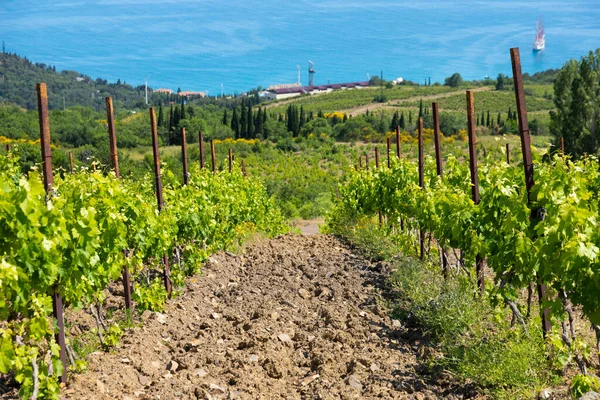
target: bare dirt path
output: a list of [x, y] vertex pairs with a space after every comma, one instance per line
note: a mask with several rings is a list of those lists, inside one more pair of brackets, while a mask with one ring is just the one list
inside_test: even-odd
[[467, 398], [477, 395], [448, 378], [444, 381], [435, 381], [423, 374], [419, 358], [427, 347], [422, 338], [411, 334], [400, 322], [391, 320], [380, 299], [386, 296], [386, 265], [379, 263], [374, 264], [355, 254], [337, 239], [322, 235], [287, 235], [270, 240], [262, 240], [248, 246], [241, 255], [222, 253], [212, 256], [205, 266], [203, 275], [189, 279], [181, 296], [169, 302], [163, 314], [145, 312], [144, 326], [127, 331], [115, 352], [92, 355], [88, 362], [88, 372], [73, 377], [69, 386], [63, 392], [63, 398], [76, 399], [360, 399], [378, 398], [401, 399]]

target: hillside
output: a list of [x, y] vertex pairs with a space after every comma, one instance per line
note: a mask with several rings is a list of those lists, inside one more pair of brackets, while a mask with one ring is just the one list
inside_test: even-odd
[[58, 72], [56, 67], [42, 63], [35, 63], [16, 54], [6, 53], [0, 53], [0, 102], [9, 102], [28, 109], [35, 109], [37, 105], [35, 89], [36, 83], [45, 82], [48, 87], [50, 109], [59, 109], [72, 106], [88, 106], [98, 110], [104, 107], [104, 98], [111, 95], [118, 107], [137, 108], [144, 106], [144, 86], [134, 87], [123, 82], [109, 83], [101, 78], [95, 79], [77, 72], [66, 70]]

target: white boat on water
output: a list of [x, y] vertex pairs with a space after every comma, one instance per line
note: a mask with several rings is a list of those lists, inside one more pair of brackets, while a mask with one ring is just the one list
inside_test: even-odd
[[536, 36], [535, 40], [533, 44], [533, 50], [536, 51], [540, 51], [545, 49], [545, 37], [544, 26], [542, 18], [540, 17], [536, 25]]

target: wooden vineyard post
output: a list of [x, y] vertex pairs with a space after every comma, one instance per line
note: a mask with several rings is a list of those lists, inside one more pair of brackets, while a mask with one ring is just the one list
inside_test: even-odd
[[359, 166], [362, 170], [363, 167], [362, 156], [359, 156]]
[[11, 151], [11, 146], [8, 142], [5, 147], [6, 149], [6, 151], [7, 153]]
[[230, 147], [228, 150], [228, 170], [231, 174], [233, 165], [232, 166], [233, 160], [232, 151]]
[[506, 158], [507, 164], [509, 164], [511, 163], [510, 152], [510, 147], [509, 143], [506, 143]]
[[203, 169], [205, 164], [204, 147], [204, 140], [203, 133], [201, 130], [199, 133], [199, 141], [200, 161], [200, 168]]
[[[531, 143], [526, 106], [519, 50], [518, 48], [511, 48], [510, 50], [517, 107], [518, 119], [525, 176], [526, 188], [528, 195], [528, 206], [531, 202], [530, 194], [534, 184], [534, 168], [532, 158], [530, 142]], [[546, 299], [546, 285], [538, 278], [537, 286], [540, 309], [543, 309], [542, 314], [542, 326], [544, 337], [550, 332], [551, 328], [550, 314], [548, 307], [543, 307], [543, 303]], [[536, 210], [531, 210], [530, 219], [535, 219]]]
[[560, 140], [560, 151], [563, 156], [565, 152], [564, 140], [564, 137], [561, 137]]
[[387, 153], [387, 166], [389, 170], [391, 167], [390, 150], [391, 145], [389, 136], [387, 139], [386, 137]]
[[[478, 177], [476, 140], [475, 125], [475, 121], [474, 96], [473, 91], [468, 90], [466, 93], [467, 106], [469, 153], [469, 161], [471, 181], [472, 200], [477, 206], [480, 202], [479, 186]], [[476, 259], [476, 274], [478, 287], [481, 293], [484, 293], [485, 289], [485, 280], [483, 266], [483, 259], [480, 254], [477, 254]]]
[[[441, 143], [441, 138], [439, 118], [439, 110], [437, 102], [433, 102], [432, 105], [433, 118], [434, 132], [434, 141], [436, 160], [436, 165], [437, 175], [442, 178], [443, 168], [442, 162]], [[447, 262], [446, 251], [442, 246], [441, 250], [442, 262], [442, 270], [444, 278], [447, 279], [448, 277], [448, 267]]]
[[369, 161], [368, 154], [366, 154], [365, 157], [365, 166], [368, 171], [369, 168]]
[[[150, 114], [152, 134], [153, 153], [154, 161], [154, 168], [156, 181], [156, 194], [159, 212], [162, 211], [163, 206], [162, 187], [160, 160], [158, 142], [157, 126], [154, 107], [149, 109]], [[170, 299], [172, 293], [170, 275], [168, 255], [163, 255], [163, 279], [165, 288]]]
[[376, 169], [379, 169], [379, 152], [378, 147], [375, 147], [374, 152], [375, 150], [375, 159]]
[[186, 130], [185, 128], [181, 128], [181, 137], [182, 157], [183, 177], [183, 181], [184, 185], [188, 185], [189, 181], [188, 162], [187, 153]]
[[[423, 137], [423, 122], [422, 118], [419, 118], [418, 125], [418, 165], [419, 181], [419, 185], [423, 191], [424, 189], [424, 160]], [[419, 229], [420, 255], [420, 259], [423, 260], [425, 259], [425, 232], [421, 226]]]
[[[396, 154], [398, 159], [401, 159], [401, 152], [400, 133], [400, 129], [398, 125], [396, 128]], [[400, 218], [401, 229], [403, 232], [404, 228], [404, 222], [403, 218]]]
[[401, 157], [401, 153], [400, 134], [400, 129], [398, 125], [396, 128], [396, 150], [397, 158], [400, 159]]
[[212, 168], [212, 172], [215, 173], [216, 171], [216, 157], [214, 144], [214, 140], [212, 140], [210, 141], [211, 151]]
[[120, 173], [119, 169], [118, 156], [116, 141], [116, 136], [114, 116], [114, 111], [112, 99], [110, 96], [105, 98], [107, 117], [107, 121], [109, 138], [110, 152], [111, 163], [114, 170], [117, 178], [120, 178]]
[[[106, 97], [105, 100], [107, 116], [107, 120], [109, 140], [111, 163], [116, 175], [117, 179], [120, 179], [120, 170], [118, 160], [118, 155], [115, 126], [114, 117], [114, 109], [112, 99], [111, 97]], [[131, 287], [130, 276], [127, 265], [123, 265], [122, 277], [124, 293], [125, 306], [127, 310], [131, 310]], [[71, 161], [72, 163], [72, 156]]]
[[241, 167], [242, 173], [244, 177], [247, 176], [246, 167], [244, 159], [242, 159], [241, 162]]
[[[40, 134], [40, 141], [42, 157], [42, 171], [44, 179], [44, 185], [48, 200], [52, 197], [53, 187], [52, 154], [51, 154], [48, 106], [47, 88], [45, 83], [39, 83], [36, 88], [37, 92], [38, 107]], [[59, 347], [59, 354], [63, 369], [62, 373], [58, 380], [62, 383], [67, 383], [67, 365], [63, 302], [57, 286], [55, 286], [52, 294], [53, 308], [53, 315], [57, 322], [58, 331], [55, 335], [55, 339]]]
[[71, 152], [69, 152], [70, 171], [71, 174], [75, 173], [74, 172], [74, 166], [73, 153]]

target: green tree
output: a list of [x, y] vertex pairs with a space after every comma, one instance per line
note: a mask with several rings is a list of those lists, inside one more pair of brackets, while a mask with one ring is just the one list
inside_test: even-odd
[[253, 115], [252, 106], [249, 104], [247, 108], [247, 120], [246, 124], [247, 128], [247, 138], [255, 138], [255, 134], [254, 123]]
[[233, 111], [231, 122], [231, 128], [235, 135], [235, 138], [238, 139], [240, 138], [240, 126], [238, 117], [237, 112], [237, 108], [234, 108]]
[[506, 78], [504, 74], [500, 73], [499, 73], [497, 78], [496, 85], [496, 90], [500, 91], [505, 89], [505, 82]]
[[245, 101], [246, 100], [242, 99], [241, 106], [240, 127], [240, 137], [243, 138], [248, 138], [247, 133], [247, 111], [245, 105]]
[[445, 81], [444, 85], [447, 86], [454, 87], [454, 88], [458, 87], [463, 83], [463, 79], [459, 73], [455, 73], [449, 77], [446, 78]]
[[225, 107], [222, 121], [223, 125], [228, 125], [228, 115], [227, 110]]
[[565, 152], [574, 156], [579, 157], [585, 154], [593, 154], [598, 151], [600, 115], [600, 48], [593, 52], [591, 51], [579, 61], [574, 60], [568, 61], [558, 73], [554, 82], [554, 102], [556, 110], [550, 113], [551, 117], [550, 130], [555, 139], [554, 143], [557, 147], [560, 142], [560, 137], [564, 138]]
[[157, 120], [157, 123], [158, 127], [162, 127], [165, 121], [164, 122], [163, 108], [161, 103], [159, 106], [158, 122]]

